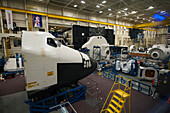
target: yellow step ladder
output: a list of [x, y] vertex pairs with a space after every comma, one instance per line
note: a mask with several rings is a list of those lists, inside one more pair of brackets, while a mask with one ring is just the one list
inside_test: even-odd
[[129, 113], [130, 113], [130, 98], [131, 92], [132, 80], [122, 76], [119, 75], [115, 77], [115, 81], [113, 85], [105, 102], [100, 112], [101, 113], [121, 113], [124, 108], [124, 112], [126, 113], [125, 107], [124, 104], [125, 104], [127, 99], [129, 100]]

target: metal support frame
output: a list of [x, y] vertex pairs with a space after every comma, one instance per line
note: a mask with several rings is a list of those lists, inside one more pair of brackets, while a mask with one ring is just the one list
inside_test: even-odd
[[[98, 46], [94, 46], [93, 49], [93, 57], [94, 59], [99, 61], [100, 63], [101, 52], [101, 48]], [[95, 57], [95, 55], [96, 55], [96, 56]]]
[[[62, 104], [58, 103], [59, 98], [60, 100], [62, 96], [67, 102], [72, 103], [85, 99], [85, 94], [87, 87], [86, 89], [86, 85], [79, 86], [78, 84], [78, 87], [75, 88], [64, 92], [58, 94], [54, 96], [52, 96], [48, 98], [46, 98], [42, 100], [36, 102], [32, 102], [29, 100], [25, 100], [24, 102], [29, 105], [30, 113], [39, 112], [48, 113], [52, 111], [58, 110], [61, 106], [60, 105]], [[69, 93], [73, 93], [73, 96], [69, 97], [68, 98], [68, 94], [71, 94]]]
[[[132, 88], [138, 91], [148, 95], [149, 96], [151, 96], [153, 92], [152, 93], [151, 86], [141, 82], [137, 81], [133, 79], [132, 80]], [[114, 81], [115, 81], [116, 74], [115, 76], [114, 72], [113, 74], [112, 71], [109, 70], [111, 69], [104, 69], [103, 72], [103, 77], [110, 79]], [[127, 77], [125, 78], [129, 78], [129, 79], [131, 78]]]
[[90, 49], [84, 49], [82, 52], [89, 56], [90, 56]]

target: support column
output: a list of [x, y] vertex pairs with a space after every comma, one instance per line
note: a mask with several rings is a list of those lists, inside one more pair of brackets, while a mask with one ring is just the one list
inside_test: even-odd
[[2, 17], [3, 19], [2, 15], [2, 11], [0, 9], [0, 16], [1, 26], [1, 30], [3, 34], [4, 32], [3, 21]]
[[28, 16], [26, 12], [25, 15], [26, 21], [26, 25], [27, 31], [29, 31], [29, 27], [28, 20]]
[[2, 38], [4, 51], [5, 59], [7, 56], [6, 45], [5, 41], [5, 37]]
[[46, 25], [45, 32], [49, 32], [48, 23], [48, 16], [46, 16]]

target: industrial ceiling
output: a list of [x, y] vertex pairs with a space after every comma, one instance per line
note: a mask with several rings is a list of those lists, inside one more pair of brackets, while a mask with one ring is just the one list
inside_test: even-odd
[[160, 13], [167, 16], [167, 17], [170, 16], [170, 12], [169, 14], [170, 8], [170, 1], [168, 0], [25, 0], [28, 1], [36, 1], [44, 3], [48, 5], [55, 5], [62, 8], [63, 9], [68, 9], [75, 10], [78, 12], [85, 12], [91, 14], [96, 14], [100, 17], [106, 17], [117, 20], [126, 21], [133, 23], [139, 24], [142, 23], [154, 22], [154, 20], [152, 17], [154, 14], [159, 12]]

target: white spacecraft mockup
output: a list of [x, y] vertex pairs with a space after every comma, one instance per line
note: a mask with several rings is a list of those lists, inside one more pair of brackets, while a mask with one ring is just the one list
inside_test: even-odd
[[107, 43], [107, 40], [102, 36], [91, 36], [93, 37], [89, 37], [91, 38], [81, 47], [84, 48], [90, 49], [90, 56], [93, 57], [93, 47], [95, 46], [99, 46], [101, 49], [101, 56], [106, 57], [106, 51], [109, 50], [109, 43]]
[[36, 97], [38, 95], [43, 95], [43, 93], [50, 93], [60, 87], [76, 82], [81, 79], [87, 76], [93, 72], [96, 69], [97, 65], [96, 61], [89, 57], [85, 54], [71, 48], [65, 46], [60, 43], [54, 36], [49, 33], [43, 32], [39, 32], [23, 31], [22, 36], [22, 50], [24, 57], [25, 74], [26, 78], [26, 89], [28, 93], [28, 98]]
[[[24, 70], [23, 62], [22, 62], [21, 58], [16, 59], [18, 58], [9, 58], [7, 62], [5, 63], [4, 67], [4, 71], [7, 72], [14, 72], [17, 71], [15, 72], [19, 71]], [[17, 60], [18, 60], [18, 61], [17, 62]]]
[[161, 44], [156, 44], [151, 47], [153, 48], [149, 48], [148, 51], [153, 59], [159, 59], [163, 60], [170, 55], [170, 46], [169, 45]]

